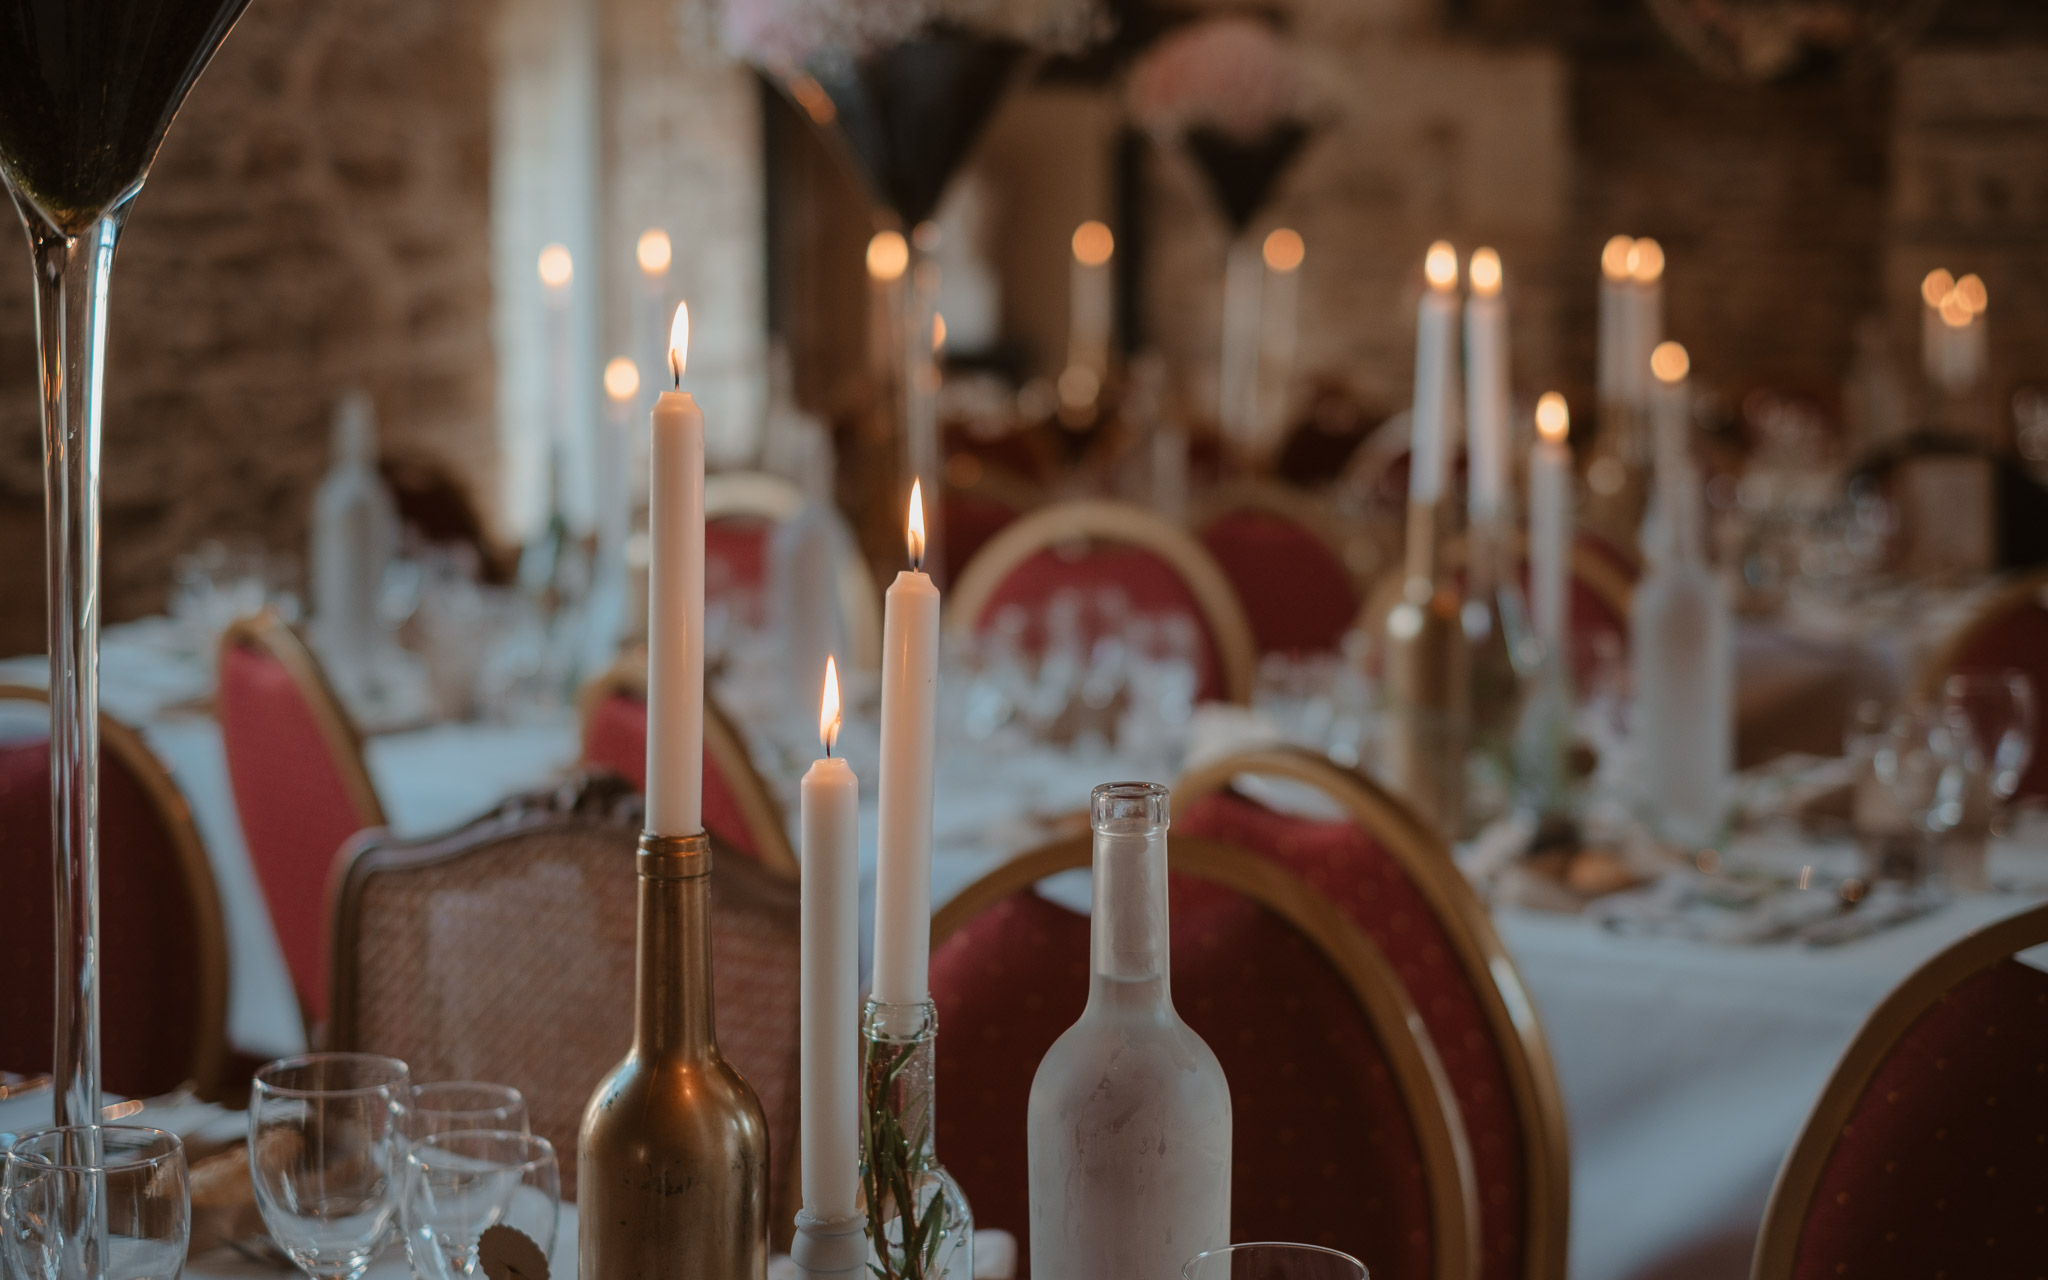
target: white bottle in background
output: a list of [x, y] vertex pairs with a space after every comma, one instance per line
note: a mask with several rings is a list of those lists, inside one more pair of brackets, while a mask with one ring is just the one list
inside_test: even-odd
[[355, 692], [372, 670], [387, 636], [378, 610], [386, 569], [397, 549], [399, 529], [395, 503], [378, 473], [375, 409], [366, 391], [351, 387], [337, 402], [332, 425], [332, 462], [315, 493], [311, 521], [310, 564], [313, 637], [321, 657], [345, 695]]

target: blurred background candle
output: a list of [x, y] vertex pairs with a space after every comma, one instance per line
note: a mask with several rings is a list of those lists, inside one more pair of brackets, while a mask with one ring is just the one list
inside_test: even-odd
[[1305, 244], [1299, 233], [1285, 226], [1269, 233], [1263, 242], [1262, 257], [1266, 272], [1261, 292], [1262, 334], [1257, 379], [1261, 449], [1262, 454], [1272, 447], [1285, 429], [1298, 342], [1299, 270], [1305, 259]]
[[825, 754], [804, 774], [800, 786], [801, 892], [800, 1061], [802, 1206], [817, 1220], [831, 1222], [853, 1218], [857, 1210], [859, 1146], [858, 1010], [858, 789], [856, 776], [846, 761], [832, 754], [841, 726], [841, 704], [835, 663], [827, 658], [818, 730]]
[[1082, 222], [1072, 235], [1069, 295], [1069, 368], [1086, 368], [1099, 381], [1106, 375], [1113, 324], [1113, 284], [1110, 266], [1115, 239], [1109, 227], [1096, 219]]
[[1411, 504], [1436, 504], [1442, 496], [1449, 463], [1453, 347], [1458, 306], [1456, 291], [1458, 267], [1455, 249], [1446, 241], [1432, 243], [1425, 259], [1425, 273], [1428, 284], [1419, 305], [1412, 415], [1412, 435], [1409, 498]]
[[1508, 442], [1509, 388], [1506, 322], [1501, 263], [1496, 251], [1483, 247], [1475, 250], [1469, 264], [1470, 295], [1465, 306], [1465, 361], [1469, 462], [1469, 490], [1472, 523], [1492, 522], [1501, 516], [1507, 481], [1509, 446]]
[[1530, 455], [1530, 557], [1533, 620], [1547, 656], [1561, 663], [1566, 656], [1568, 615], [1567, 578], [1571, 531], [1572, 468], [1568, 444], [1569, 414], [1563, 395], [1552, 390], [1540, 397], [1535, 416], [1538, 438]]
[[1657, 240], [1642, 236], [1631, 243], [1627, 256], [1629, 286], [1627, 294], [1628, 312], [1628, 345], [1623, 366], [1628, 404], [1639, 414], [1647, 414], [1651, 395], [1650, 353], [1663, 338], [1663, 292], [1662, 277], [1665, 267], [1665, 255]]
[[1687, 439], [1690, 418], [1689, 357], [1684, 347], [1675, 341], [1664, 341], [1653, 350], [1649, 361], [1653, 382], [1650, 412], [1659, 532], [1654, 539], [1645, 539], [1647, 551], [1655, 541], [1672, 543], [1682, 537], [1689, 504], [1685, 490], [1690, 464]]
[[1604, 422], [1627, 401], [1625, 365], [1629, 347], [1629, 257], [1635, 241], [1628, 235], [1615, 235], [1606, 242], [1601, 253], [1597, 340], [1597, 403]]
[[609, 362], [604, 369], [605, 418], [598, 434], [596, 454], [597, 542], [584, 630], [585, 646], [580, 669], [589, 672], [603, 671], [614, 661], [629, 624], [626, 546], [632, 532], [634, 511], [631, 443], [634, 406], [642, 388], [638, 368], [631, 359], [620, 355]]
[[[634, 351], [642, 367], [652, 370], [661, 368], [665, 361], [667, 334], [665, 324], [669, 317], [669, 279], [674, 249], [669, 236], [662, 228], [648, 228], [638, 238], [635, 248], [638, 280]], [[651, 397], [659, 391], [651, 377], [645, 389]]]
[[925, 526], [920, 485], [913, 484], [908, 517], [907, 542], [911, 568], [901, 571], [887, 591], [884, 619], [875, 946], [872, 999], [885, 1004], [915, 1004], [928, 999], [932, 807], [940, 593], [923, 569]]
[[649, 618], [647, 692], [646, 830], [658, 836], [688, 836], [702, 831], [704, 665], [704, 421], [692, 396], [679, 390], [688, 348], [689, 322], [686, 302], [676, 308], [667, 357], [673, 389], [662, 392], [651, 415]]

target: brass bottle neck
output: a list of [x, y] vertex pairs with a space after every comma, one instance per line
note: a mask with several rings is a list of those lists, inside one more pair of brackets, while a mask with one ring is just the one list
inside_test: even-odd
[[698, 1059], [717, 1058], [712, 985], [710, 925], [710, 880], [712, 853], [708, 835], [702, 833], [684, 838], [642, 834], [637, 855], [639, 939], [636, 962], [634, 1051], [638, 1056]]

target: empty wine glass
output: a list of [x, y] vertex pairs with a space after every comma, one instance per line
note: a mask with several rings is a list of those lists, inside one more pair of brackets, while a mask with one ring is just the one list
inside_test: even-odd
[[1912, 705], [1896, 715], [1873, 760], [1875, 772], [1896, 805], [1930, 842], [1955, 829], [1963, 821], [1972, 773], [1982, 771], [1982, 756], [1977, 750], [1968, 717], [1955, 708], [1945, 705]]
[[514, 1131], [463, 1130], [435, 1134], [413, 1144], [407, 1152], [402, 1217], [405, 1243], [415, 1276], [423, 1280], [455, 1280], [476, 1274], [480, 1244], [487, 1234], [509, 1228], [527, 1239], [545, 1259], [553, 1250], [560, 1197], [558, 1170], [554, 1150], [545, 1139]]
[[176, 1280], [184, 1265], [189, 1235], [190, 1213], [187, 1165], [179, 1138], [152, 1128], [129, 1126], [70, 1126], [25, 1133], [5, 1154], [0, 1186], [0, 1272], [30, 1280]]
[[437, 1134], [468, 1130], [502, 1130], [530, 1133], [529, 1113], [523, 1093], [512, 1086], [482, 1082], [454, 1081], [414, 1085], [407, 1091], [404, 1121], [407, 1138], [416, 1142]]
[[333, 1053], [309, 1055], [270, 1063], [255, 1074], [249, 1112], [249, 1156], [257, 1206], [274, 1241], [298, 1267], [317, 1280], [359, 1280], [399, 1208], [403, 1139], [400, 1117], [412, 1083], [404, 1062], [366, 1054]]
[[2017, 792], [2031, 759], [2035, 729], [2034, 693], [2028, 675], [2015, 669], [1998, 673], [1951, 674], [1944, 684], [1944, 704], [1951, 712], [1964, 716], [1973, 731], [1974, 744], [1987, 762], [1989, 789], [1995, 803], [2001, 806], [2010, 801]]
[[1183, 1280], [1367, 1280], [1367, 1270], [1360, 1261], [1340, 1251], [1313, 1245], [1276, 1242], [1259, 1242], [1233, 1245], [1201, 1253], [1190, 1259], [1183, 1269]]

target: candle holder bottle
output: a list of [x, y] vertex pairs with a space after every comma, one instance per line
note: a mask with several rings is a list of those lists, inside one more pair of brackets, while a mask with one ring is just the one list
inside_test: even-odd
[[1159, 784], [1134, 782], [1099, 785], [1090, 799], [1094, 835], [1090, 989], [1083, 1015], [1049, 1048], [1034, 1077], [1027, 1110], [1030, 1253], [1033, 1274], [1070, 1280], [1127, 1280], [1176, 1276], [1188, 1258], [1230, 1241], [1232, 1109], [1228, 1083], [1212, 1050], [1180, 1019], [1171, 1000], [1167, 842], [1169, 792]]
[[869, 1269], [877, 1280], [973, 1280], [973, 1217], [963, 1191], [935, 1154], [935, 1055], [937, 1019], [935, 1002], [887, 1003], [869, 1000], [864, 1005], [862, 1031], [862, 1190], [866, 1199]]
[[648, 834], [640, 837], [634, 1039], [627, 1057], [600, 1082], [584, 1112], [578, 1141], [579, 1275], [583, 1280], [651, 1280], [672, 1275], [764, 1280], [768, 1264], [766, 1117], [751, 1087], [720, 1053], [716, 1042], [711, 964], [709, 836], [667, 837]]
[[1387, 615], [1384, 638], [1386, 707], [1390, 720], [1385, 759], [1389, 781], [1438, 831], [1454, 836], [1462, 828], [1466, 744], [1470, 735], [1470, 660], [1463, 620], [1463, 601], [1455, 583], [1443, 571], [1439, 547], [1439, 503], [1410, 501], [1403, 594]]

